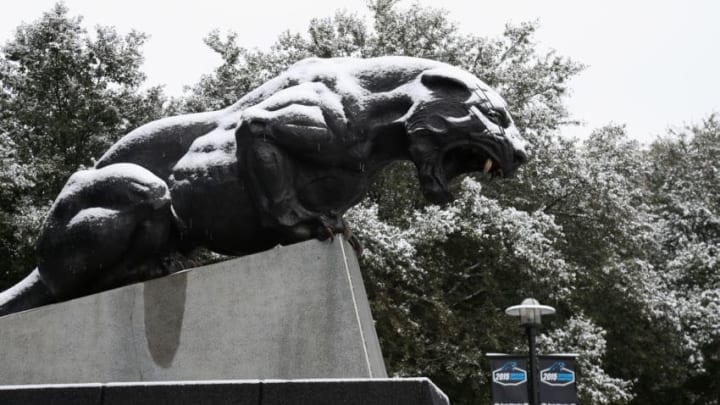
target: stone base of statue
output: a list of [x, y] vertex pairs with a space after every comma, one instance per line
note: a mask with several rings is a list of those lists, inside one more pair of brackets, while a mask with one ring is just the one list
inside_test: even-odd
[[60, 303], [0, 317], [0, 403], [5, 404], [98, 404], [153, 403], [194, 404], [198, 403], [227, 404], [447, 404], [447, 399], [427, 379], [388, 379], [357, 261], [350, 245], [338, 238], [333, 242], [308, 241], [241, 258], [179, 272], [166, 277]]
[[36, 384], [235, 379], [379, 378], [387, 377], [358, 264], [352, 248], [339, 237], [333, 242], [310, 241], [278, 248], [258, 254], [180, 272], [166, 277], [32, 310], [0, 317], [0, 384]]

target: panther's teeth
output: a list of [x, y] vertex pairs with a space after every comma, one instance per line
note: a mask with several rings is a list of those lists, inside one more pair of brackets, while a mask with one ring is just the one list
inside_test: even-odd
[[484, 165], [484, 173], [488, 173], [492, 168], [493, 163], [492, 159], [487, 159]]

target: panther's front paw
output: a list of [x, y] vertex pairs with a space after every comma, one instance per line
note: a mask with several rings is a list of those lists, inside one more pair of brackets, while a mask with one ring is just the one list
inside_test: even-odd
[[328, 214], [323, 214], [319, 215], [317, 219], [319, 223], [317, 227], [316, 235], [317, 239], [321, 240], [325, 240], [330, 239], [331, 242], [334, 242], [334, 235], [340, 233], [344, 233], [344, 222], [341, 218], [336, 215], [330, 213]]
[[357, 256], [361, 256], [363, 249], [362, 244], [359, 239], [352, 231], [348, 223], [342, 217], [332, 214], [320, 216], [319, 221], [321, 225], [318, 228], [317, 239], [322, 240], [330, 239], [333, 243], [335, 234], [342, 234], [345, 240], [347, 240], [353, 248]]

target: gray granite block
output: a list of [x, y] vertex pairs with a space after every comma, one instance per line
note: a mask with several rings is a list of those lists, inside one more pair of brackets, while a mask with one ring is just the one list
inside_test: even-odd
[[351, 247], [339, 237], [333, 243], [314, 240], [270, 250], [262, 253], [188, 270], [165, 277], [57, 304], [0, 317], [0, 381], [4, 384], [36, 384], [237, 379], [374, 378], [387, 376], [357, 261]]

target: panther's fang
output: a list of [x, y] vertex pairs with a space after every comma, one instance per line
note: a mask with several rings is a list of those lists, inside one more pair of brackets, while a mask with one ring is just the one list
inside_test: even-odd
[[487, 159], [484, 165], [484, 169], [483, 171], [484, 173], [488, 173], [492, 168], [493, 163], [492, 159]]

